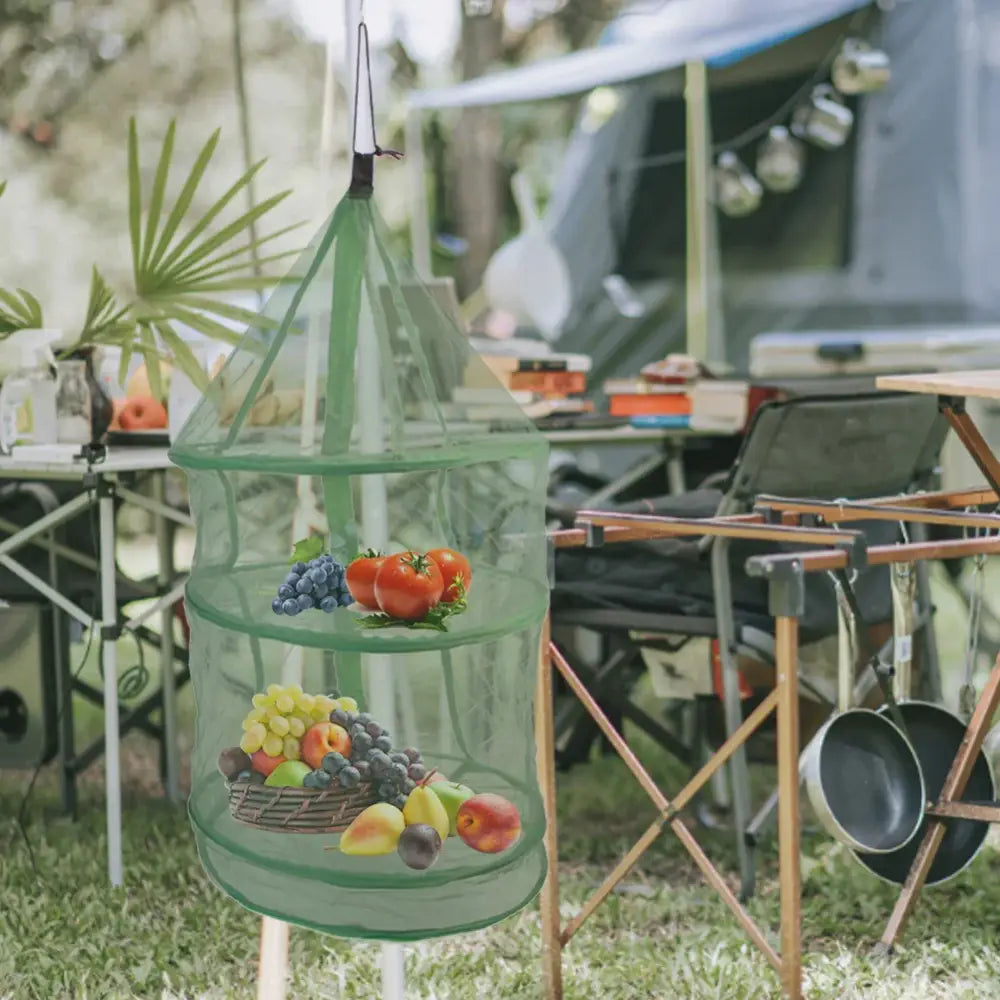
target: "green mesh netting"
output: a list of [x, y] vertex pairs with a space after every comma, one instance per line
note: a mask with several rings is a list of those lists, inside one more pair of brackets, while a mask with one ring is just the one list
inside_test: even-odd
[[[489, 925], [530, 902], [545, 878], [544, 813], [536, 782], [532, 718], [540, 630], [548, 602], [544, 513], [548, 446], [508, 396], [494, 397], [490, 423], [471, 420], [454, 397], [457, 386], [489, 386], [491, 375], [429, 291], [388, 251], [389, 238], [369, 198], [346, 196], [213, 382], [172, 448], [172, 460], [187, 471], [198, 542], [185, 600], [191, 627], [190, 661], [198, 713], [189, 812], [205, 869], [228, 894], [257, 912], [339, 935], [410, 941]], [[389, 624], [347, 601], [334, 564], [313, 588], [333, 611], [311, 606], [293, 615], [271, 608], [290, 571], [293, 542], [312, 533], [340, 566], [369, 546], [393, 553], [449, 547], [467, 556], [473, 577], [464, 602], [448, 603], [433, 627]], [[431, 867], [410, 867], [393, 843], [398, 834], [396, 815], [383, 809], [360, 840], [384, 854], [344, 853], [340, 831], [349, 819], [380, 801], [398, 809], [424, 774], [434, 770], [475, 793], [478, 807], [463, 807], [466, 834], [447, 835]], [[353, 745], [308, 740], [312, 726], [323, 726], [334, 710]], [[341, 753], [362, 779], [352, 785], [336, 757], [316, 763], [316, 749]], [[284, 768], [278, 785], [262, 784], [264, 770], [297, 756], [304, 766]], [[386, 729], [382, 751], [397, 770], [390, 775], [368, 743]], [[250, 762], [233, 750], [220, 774], [219, 754], [243, 740]], [[514, 842], [511, 815], [493, 795], [517, 809], [521, 833]], [[298, 604], [301, 571], [291, 585]]]

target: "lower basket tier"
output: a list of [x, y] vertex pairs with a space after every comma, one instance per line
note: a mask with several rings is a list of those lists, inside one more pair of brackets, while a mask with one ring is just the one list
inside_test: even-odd
[[[230, 896], [253, 911], [337, 936], [404, 941], [444, 936], [490, 925], [526, 906], [540, 890], [546, 870], [544, 807], [536, 787], [501, 770], [440, 754], [433, 755], [454, 779], [481, 794], [490, 793], [503, 797], [518, 808], [521, 824], [520, 838], [498, 853], [481, 853], [455, 835], [447, 837], [434, 864], [426, 870], [409, 869], [395, 850], [370, 857], [340, 852], [342, 817], [329, 815], [328, 804], [360, 812], [370, 794], [369, 786], [336, 791], [325, 804], [319, 792], [254, 786], [244, 798], [243, 782], [228, 787], [217, 771], [195, 780], [188, 806], [202, 862], [212, 879]], [[326, 830], [285, 826], [284, 817], [295, 816], [304, 801], [309, 803], [310, 821], [331, 826]], [[272, 807], [259, 817], [250, 804], [251, 794], [270, 800]]]
[[225, 892], [251, 911], [304, 927], [342, 937], [394, 941], [413, 941], [473, 931], [496, 923], [530, 903], [544, 884], [547, 866], [544, 844], [539, 842], [526, 852], [514, 855], [508, 865], [471, 876], [466, 875], [450, 883], [424, 886], [415, 881], [409, 889], [347, 887], [321, 884], [304, 877], [294, 877], [230, 853], [196, 828], [195, 832], [200, 858], [211, 879]]

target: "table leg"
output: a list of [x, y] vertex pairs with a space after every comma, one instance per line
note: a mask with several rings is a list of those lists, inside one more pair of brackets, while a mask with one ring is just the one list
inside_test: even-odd
[[684, 465], [684, 446], [682, 442], [676, 441], [668, 441], [666, 445], [666, 464], [669, 495], [682, 495], [686, 489], [686, 485]]
[[[175, 802], [180, 800], [178, 738], [176, 695], [176, 680], [174, 662], [174, 607], [166, 607], [161, 614], [160, 660], [162, 701], [163, 745], [165, 760], [165, 789], [168, 800]], [[174, 579], [173, 542], [172, 524], [159, 511], [156, 515], [156, 533], [158, 556], [158, 583], [161, 591], [169, 590]], [[159, 504], [166, 504], [166, 469], [154, 474], [154, 495]]]
[[968, 453], [973, 459], [988, 483], [994, 490], [1000, 493], [1000, 461], [995, 455], [966, 409], [964, 399], [943, 396], [938, 398], [941, 410]]
[[[73, 767], [74, 747], [73, 682], [67, 651], [67, 635], [68, 623], [63, 612], [57, 605], [52, 604], [52, 628], [54, 648], [57, 712], [57, 729], [60, 788], [60, 794], [63, 812], [75, 819], [77, 802], [76, 797], [75, 771]], [[58, 590], [58, 557], [55, 531], [50, 531], [48, 535], [49, 547], [49, 578], [54, 588]]]
[[779, 872], [781, 919], [781, 975], [783, 991], [788, 1000], [801, 1000], [801, 898], [799, 787], [799, 732], [797, 666], [798, 619], [790, 617], [777, 617], [776, 622], [776, 679], [778, 691], [777, 725], [778, 747], [778, 772]]
[[101, 644], [104, 675], [103, 681], [105, 728], [105, 772], [109, 879], [113, 886], [121, 886], [123, 882], [121, 832], [121, 797], [118, 682], [115, 636], [117, 632], [118, 615], [116, 588], [114, 485], [103, 478], [98, 483], [100, 570], [102, 608], [101, 612], [102, 628]]
[[[945, 804], [961, 799], [984, 741], [986, 734], [1000, 701], [1000, 655], [997, 660], [977, 703], [963, 740], [942, 789], [939, 804]], [[881, 941], [882, 949], [891, 949], [901, 935], [916, 904], [945, 833], [945, 821], [938, 819], [929, 821], [927, 829]]]

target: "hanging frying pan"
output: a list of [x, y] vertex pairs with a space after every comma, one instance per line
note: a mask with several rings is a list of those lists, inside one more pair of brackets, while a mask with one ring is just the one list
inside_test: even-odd
[[841, 713], [828, 720], [810, 743], [803, 762], [803, 775], [808, 796], [818, 819], [831, 836], [855, 850], [878, 857], [903, 849], [912, 842], [921, 826], [925, 801], [925, 788], [917, 756], [900, 729], [882, 714], [866, 709], [852, 709]]
[[[966, 732], [966, 725], [958, 717], [942, 707], [921, 701], [901, 702], [898, 709], [905, 721], [909, 739], [919, 761], [928, 800], [937, 800]], [[964, 820], [947, 820], [943, 839], [927, 878], [926, 885], [938, 885], [956, 876], [972, 862], [986, 839], [990, 825], [984, 821]], [[896, 850], [878, 853], [855, 849], [853, 853], [860, 863], [875, 875], [893, 884], [904, 884], [928, 825], [924, 819], [915, 838]], [[987, 755], [980, 750], [962, 800], [973, 802], [994, 801], [996, 797], [995, 778]], [[889, 706], [883, 706], [877, 714], [885, 716]]]

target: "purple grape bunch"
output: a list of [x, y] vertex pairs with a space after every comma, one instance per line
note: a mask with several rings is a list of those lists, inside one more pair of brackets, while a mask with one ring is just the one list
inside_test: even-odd
[[332, 555], [326, 554], [313, 558], [307, 563], [301, 561], [294, 563], [272, 602], [272, 609], [276, 615], [294, 616], [311, 609], [330, 613], [339, 607], [346, 607], [353, 603], [353, 599], [347, 587], [345, 567], [336, 561]]

